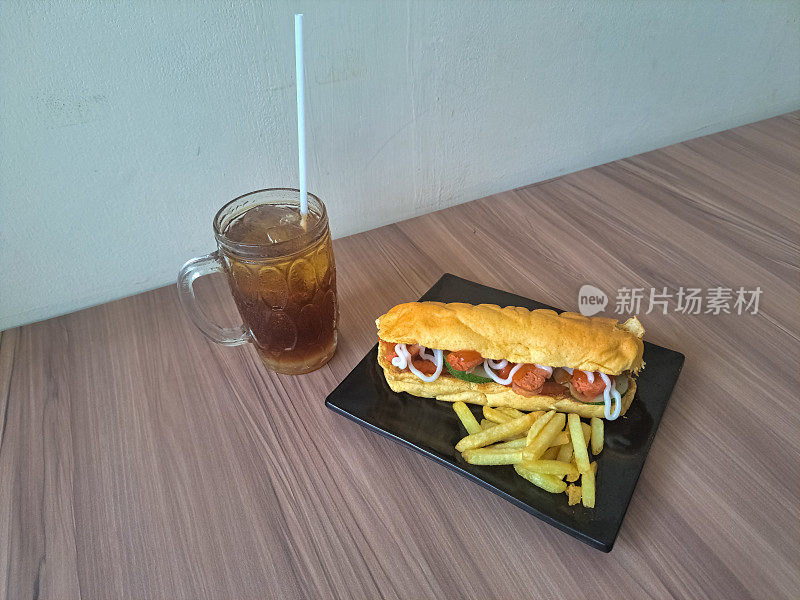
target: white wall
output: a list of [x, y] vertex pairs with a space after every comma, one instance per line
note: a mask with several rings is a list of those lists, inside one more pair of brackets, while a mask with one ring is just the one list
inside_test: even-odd
[[336, 237], [557, 175], [800, 108], [798, 1], [584, 2], [248, 2], [223, 0], [215, 2], [1, 2], [0, 7], [0, 329], [52, 316], [172, 282], [183, 260], [212, 249], [211, 220], [217, 208], [231, 197], [262, 187], [296, 184], [292, 13], [305, 12], [310, 189], [327, 200]]

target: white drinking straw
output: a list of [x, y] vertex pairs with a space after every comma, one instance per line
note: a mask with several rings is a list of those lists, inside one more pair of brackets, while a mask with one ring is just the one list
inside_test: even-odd
[[306, 152], [304, 101], [304, 80], [302, 32], [302, 14], [295, 14], [295, 41], [296, 75], [297, 114], [298, 134], [299, 172], [300, 205], [301, 221], [305, 228], [307, 210]]

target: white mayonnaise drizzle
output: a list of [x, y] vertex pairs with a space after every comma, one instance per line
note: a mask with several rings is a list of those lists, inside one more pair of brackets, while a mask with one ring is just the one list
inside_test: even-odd
[[[620, 394], [607, 375], [603, 373], [598, 373], [605, 384], [605, 388], [603, 394], [604, 406], [604, 415], [607, 420], [615, 420], [618, 418], [621, 411], [621, 398]], [[615, 402], [615, 409], [612, 413], [612, 397]]]
[[[484, 369], [491, 379], [492, 379], [497, 383], [501, 385], [507, 385], [511, 384], [514, 374], [523, 366], [523, 362], [516, 365], [511, 369], [507, 378], [503, 379], [493, 371], [488, 359], [484, 361]], [[508, 364], [507, 361], [500, 361], [504, 362], [503, 367], [495, 367], [498, 368], [502, 368]]]
[[397, 356], [392, 359], [391, 363], [399, 369], [403, 370], [408, 367], [409, 360], [405, 357], [410, 357], [409, 353], [408, 353], [406, 348], [406, 344], [396, 344], [394, 349]]
[[429, 383], [435, 381], [441, 375], [444, 359], [442, 350], [432, 349], [432, 354], [428, 354], [424, 346], [420, 350], [420, 356], [425, 359], [435, 364], [436, 370], [432, 375], [428, 376], [424, 374], [415, 367], [412, 362], [412, 358], [405, 344], [398, 344], [394, 346], [397, 356], [391, 360], [393, 365], [402, 370], [407, 368], [415, 375], [422, 380]]
[[425, 359], [435, 363], [435, 355], [432, 353], [429, 354], [426, 347], [422, 346], [421, 345], [419, 356]]

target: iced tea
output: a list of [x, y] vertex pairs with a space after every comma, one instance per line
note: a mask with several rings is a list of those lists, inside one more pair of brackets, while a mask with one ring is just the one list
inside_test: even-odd
[[337, 341], [337, 300], [335, 288], [335, 269], [330, 233], [324, 206], [318, 199], [309, 196], [309, 212], [303, 228], [296, 202], [286, 201], [279, 193], [276, 201], [243, 205], [229, 214], [217, 217], [219, 247], [228, 276], [235, 303], [260, 357], [265, 367], [281, 373], [298, 374], [313, 371], [328, 362], [335, 352]]

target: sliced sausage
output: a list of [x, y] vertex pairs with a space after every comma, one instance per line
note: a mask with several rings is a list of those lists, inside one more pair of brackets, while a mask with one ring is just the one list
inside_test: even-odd
[[548, 376], [547, 372], [539, 368], [532, 364], [524, 364], [514, 375], [512, 381], [516, 386], [522, 390], [530, 392], [538, 392], [542, 387]]
[[454, 370], [461, 371], [467, 371], [477, 366], [483, 362], [483, 357], [477, 351], [469, 350], [460, 350], [451, 352], [447, 356], [447, 361]]

